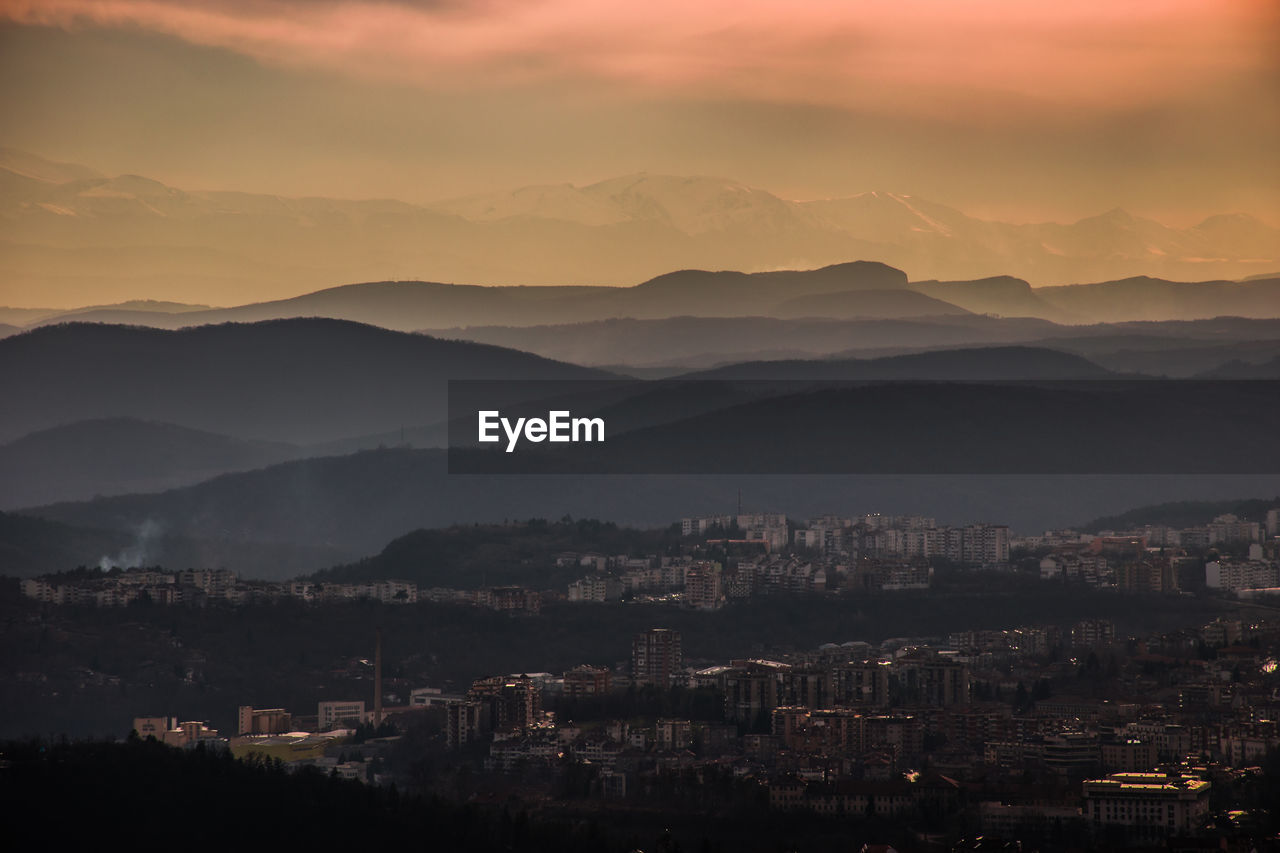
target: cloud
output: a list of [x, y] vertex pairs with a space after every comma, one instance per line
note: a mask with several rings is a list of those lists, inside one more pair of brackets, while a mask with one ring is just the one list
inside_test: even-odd
[[136, 28], [244, 54], [262, 63], [448, 91], [577, 84], [647, 97], [728, 98], [932, 114], [1023, 104], [1070, 110], [1125, 109], [1219, 86], [1274, 87], [1280, 5], [1264, 0], [1087, 0], [1073, 3], [1031, 3], [1024, 0], [770, 0], [648, 0], [636, 3], [603, 3], [598, 0], [502, 0], [417, 3], [272, 0], [265, 2], [169, 2], [163, 0], [0, 0], [0, 17], [21, 24], [73, 28], [93, 27]]

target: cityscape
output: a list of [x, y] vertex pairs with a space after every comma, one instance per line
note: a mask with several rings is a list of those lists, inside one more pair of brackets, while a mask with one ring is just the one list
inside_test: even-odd
[[[257, 695], [239, 695], [229, 731], [174, 708], [138, 707], [117, 735], [186, 750], [208, 750], [397, 791], [481, 803], [495, 797], [550, 818], [599, 807], [612, 814], [702, 810], [849, 819], [903, 848], [1008, 842], [1045, 850], [1162, 844], [1234, 845], [1255, 837], [1270, 813], [1256, 809], [1275, 782], [1274, 755], [1280, 741], [1280, 617], [1272, 604], [1280, 594], [1280, 504], [1249, 520], [1227, 512], [1190, 527], [1155, 524], [1094, 532], [1066, 529], [1021, 536], [998, 524], [940, 525], [922, 516], [826, 515], [795, 523], [783, 512], [686, 517], [671, 525], [667, 553], [646, 555], [559, 551], [537, 556], [580, 577], [561, 587], [432, 588], [404, 580], [352, 582], [240, 580], [231, 570], [88, 569], [20, 581], [26, 621], [73, 625], [55, 614], [114, 607], [145, 623], [154, 609], [269, 610], [288, 602], [319, 610], [359, 607], [396, 611], [483, 608], [524, 623], [560, 619], [565, 610], [631, 608], [653, 625], [626, 637], [626, 656], [606, 663], [588, 646], [575, 666], [425, 682], [406, 673], [403, 649], [389, 649], [380, 627], [366, 641], [367, 657], [350, 659], [333, 689], [303, 706], [259, 707]], [[936, 580], [953, 590], [1008, 580], [1120, 599], [1126, 609], [1189, 596], [1217, 607], [1217, 616], [1135, 634], [1107, 618], [1027, 623], [1012, 612], [985, 617], [983, 627], [873, 640], [839, 637], [812, 647], [750, 644], [719, 660], [664, 623], [663, 613], [730, 614], [750, 601], [833, 599], [846, 608], [928, 595]], [[129, 691], [129, 668], [116, 675], [84, 670], [77, 679]], [[190, 656], [180, 676], [189, 682], [208, 678]]]
[[1024, 0], [603, 0], [0, 0], [0, 722], [0, 789], [6, 850], [418, 850], [473, 853], [1280, 853], [1280, 6], [1275, 0], [1043, 3]]

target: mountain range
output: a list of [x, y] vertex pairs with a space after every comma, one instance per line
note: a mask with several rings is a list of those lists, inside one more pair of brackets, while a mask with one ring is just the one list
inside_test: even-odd
[[[742, 434], [768, 434], [770, 446], [827, 441], [835, 449], [847, 445], [855, 414], [880, 411], [899, 415], [861, 420], [878, 430], [862, 443], [873, 448], [922, 428], [954, 449], [975, 436], [1011, 429], [1023, 457], [1088, 436], [1107, 444], [1102, 424], [1159, 437], [1173, 410], [1198, 426], [1174, 432], [1184, 441], [1262, 448], [1280, 424], [1258, 419], [1260, 404], [1199, 394], [1175, 401], [1158, 381], [1119, 408], [1091, 411], [1092, 404], [979, 405], [966, 393], [948, 409], [909, 410], [868, 401], [779, 405], [780, 380], [1115, 380], [1118, 373], [1069, 348], [1090, 346], [1140, 359], [1170, 352], [1187, 364], [1244, 351], [1264, 366], [1280, 321], [1229, 319], [1084, 327], [963, 316], [944, 319], [1015, 325], [1066, 335], [1063, 346], [945, 349], [876, 358], [852, 357], [747, 363], [672, 382], [617, 384], [613, 374], [504, 349], [325, 319], [282, 320], [164, 330], [77, 322], [43, 327], [0, 341], [0, 398], [6, 401], [0, 464], [5, 509], [30, 506], [0, 531], [0, 573], [31, 573], [130, 558], [135, 554], [191, 565], [227, 565], [254, 577], [286, 577], [376, 552], [389, 540], [413, 528], [566, 513], [651, 525], [731, 505], [741, 488], [753, 504], [810, 515], [854, 505], [928, 514], [963, 521], [985, 517], [1032, 529], [1083, 519], [1151, 500], [1274, 493], [1274, 476], [960, 477], [448, 475], [444, 451], [394, 446], [438, 442], [444, 437], [445, 378], [506, 379], [511, 406], [545, 408], [547, 383], [526, 380], [593, 380], [578, 401], [628, 433], [638, 459], [720, 445], [721, 454], [750, 452]], [[850, 343], [849, 321], [787, 321], [756, 318], [707, 318], [684, 323], [774, 323], [812, 330], [821, 322], [845, 329], [831, 344]], [[889, 349], [900, 321], [865, 321], [866, 331], [886, 324]], [[749, 347], [763, 342], [739, 329], [728, 332]], [[1155, 441], [1139, 444], [1158, 456], [1169, 448]], [[36, 520], [72, 525], [66, 532], [40, 526]], [[700, 329], [684, 327], [680, 340], [697, 340]], [[810, 430], [824, 424], [837, 431], [824, 438]], [[965, 426], [974, 408], [988, 420]]]
[[687, 268], [766, 270], [825, 266], [857, 258], [894, 265], [918, 281], [951, 281], [1010, 275], [1044, 286], [1152, 275], [1172, 280], [1233, 280], [1280, 270], [1280, 230], [1247, 215], [1214, 215], [1189, 228], [1173, 228], [1117, 210], [1071, 223], [1010, 224], [981, 220], [928, 200], [878, 190], [839, 200], [792, 201], [727, 178], [634, 174], [583, 186], [539, 186], [424, 205], [392, 200], [357, 201], [179, 189], [140, 175], [104, 176], [87, 167], [51, 162], [24, 152], [0, 149], [0, 272], [10, 294], [46, 294], [53, 304], [89, 304], [105, 294], [200, 303], [213, 291], [234, 302], [278, 297], [354, 281], [415, 279], [524, 285], [624, 285]]
[[[1246, 216], [1217, 216], [1180, 230], [1115, 211], [1068, 225], [989, 223], [919, 198], [881, 192], [799, 203], [725, 179], [638, 174], [585, 186], [533, 187], [424, 205], [181, 190], [140, 176], [113, 176], [12, 151], [0, 151], [0, 280], [27, 305], [0, 310], [0, 509], [24, 512], [0, 516], [0, 575], [133, 559], [231, 566], [253, 576], [283, 577], [366, 555], [412, 528], [567, 513], [649, 525], [728, 507], [742, 488], [760, 505], [805, 515], [863, 505], [971, 522], [982, 516], [1024, 527], [1058, 525], [1156, 499], [1274, 494], [1274, 477], [1085, 477], [1038, 477], [449, 476], [442, 446], [464, 419], [448, 410], [449, 379], [504, 380], [494, 401], [518, 416], [561, 407], [606, 418], [633, 466], [660, 460], [670, 470], [741, 470], [738, 461], [792, 449], [872, 470], [909, 470], [888, 450], [914, 434], [923, 471], [1073, 469], [1068, 446], [1102, 466], [1156, 472], [1171, 457], [1187, 470], [1256, 470], [1280, 425], [1272, 402], [1242, 383], [1210, 383], [1188, 396], [1155, 378], [1280, 379], [1280, 231]], [[891, 401], [893, 390], [837, 383], [950, 381], [928, 400]], [[966, 468], [995, 441], [1006, 449], [1005, 466]], [[1203, 466], [1198, 446], [1233, 452], [1236, 467]], [[1092, 379], [1133, 392], [1098, 396]], [[38, 308], [32, 293], [75, 308]], [[1045, 385], [1066, 380], [1081, 388], [1050, 393]], [[1031, 384], [1013, 393], [991, 380]], [[206, 305], [212, 291], [234, 305]]]
[[[506, 380], [492, 399], [510, 414], [534, 416], [553, 408], [608, 418], [612, 431], [650, 428], [784, 393], [768, 382], [1086, 380], [1168, 375], [1252, 379], [1280, 378], [1280, 320], [1218, 320], [1069, 327], [1032, 319], [1000, 320], [975, 314], [916, 320], [777, 320], [766, 318], [687, 318], [605, 321], [566, 327], [511, 327], [486, 336], [509, 347], [457, 341], [329, 319], [291, 319], [168, 330], [81, 322], [44, 326], [0, 341], [0, 397], [7, 402], [0, 433], [0, 509], [188, 486], [215, 476], [299, 458], [339, 455], [386, 446], [443, 447], [453, 432], [473, 439], [473, 423], [448, 422], [447, 379]], [[641, 384], [615, 382], [625, 374], [567, 364], [623, 356], [642, 362], [658, 354], [687, 365], [654, 374], [681, 380]], [[722, 358], [731, 347], [749, 347], [738, 359]], [[554, 360], [520, 350], [547, 351]]]
[[129, 324], [171, 329], [219, 323], [310, 317], [342, 319], [403, 331], [421, 330], [453, 337], [469, 337], [489, 327], [561, 326], [607, 320], [662, 320], [675, 317], [766, 317], [803, 320], [918, 321], [944, 325], [973, 324], [994, 318], [1038, 319], [1060, 324], [1181, 321], [1230, 316], [1260, 319], [1280, 317], [1280, 277], [1241, 281], [1174, 282], [1146, 277], [1068, 286], [1032, 288], [1026, 281], [1005, 276], [979, 280], [909, 282], [901, 270], [876, 262], [854, 261], [814, 269], [748, 273], [729, 271], [684, 270], [664, 274], [632, 287], [523, 287], [454, 285], [431, 282], [374, 282], [333, 287], [287, 299], [222, 308], [142, 301], [62, 311], [0, 308], [0, 317], [10, 328], [0, 330], [0, 338], [26, 328], [69, 322]]

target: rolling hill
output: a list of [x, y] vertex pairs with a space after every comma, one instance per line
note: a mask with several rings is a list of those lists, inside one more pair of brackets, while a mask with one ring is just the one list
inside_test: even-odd
[[[1097, 516], [1163, 500], [1274, 496], [1276, 476], [895, 476], [627, 476], [447, 475], [444, 451], [389, 449], [343, 456], [301, 460], [234, 474], [164, 493], [113, 497], [25, 510], [26, 515], [72, 525], [120, 532], [132, 539], [149, 523], [171, 537], [199, 543], [202, 550], [190, 559], [189, 565], [222, 565], [256, 577], [283, 578], [378, 553], [392, 540], [414, 529], [539, 517], [603, 518], [623, 524], [664, 527], [683, 516], [731, 511], [740, 499], [746, 507], [785, 512], [801, 519], [829, 512], [878, 512], [935, 516], [944, 523], [989, 520], [1032, 531], [1080, 523]], [[346, 555], [326, 559], [321, 552]]]
[[970, 312], [956, 305], [910, 290], [862, 290], [800, 296], [775, 305], [770, 314], [780, 318], [815, 317], [862, 319], [890, 319], [970, 314]]
[[1048, 475], [1280, 474], [1280, 387], [1276, 381], [1243, 382], [1142, 380], [1015, 382], [858, 382], [813, 388], [780, 386], [780, 394], [609, 437], [600, 444], [528, 445], [514, 453], [491, 448], [450, 450], [450, 471], [493, 474], [955, 474]]
[[1065, 314], [1101, 322], [1180, 320], [1223, 316], [1253, 318], [1280, 318], [1280, 278], [1258, 279], [1247, 281], [1172, 281], [1146, 276], [1137, 276], [1115, 281], [1037, 288], [1035, 295]]
[[780, 319], [765, 317], [722, 318], [682, 317], [654, 320], [616, 319], [584, 323], [535, 326], [493, 326], [428, 330], [430, 334], [499, 345], [587, 365], [675, 366], [697, 368], [765, 358], [808, 357], [875, 349], [906, 350], [1020, 342], [1049, 337], [1061, 328], [1042, 320], [998, 320], [984, 316], [962, 315], [879, 320], [810, 318]]
[[1079, 356], [1052, 349], [1022, 346], [1009, 346], [935, 351], [870, 359], [836, 359], [745, 362], [683, 375], [682, 380], [845, 380], [868, 381], [903, 380], [1074, 380], [1115, 378], [1115, 374]]
[[0, 397], [6, 400], [6, 414], [0, 422], [0, 440], [10, 441], [34, 431], [91, 419], [128, 418], [156, 421], [247, 440], [302, 444], [329, 441], [439, 421], [444, 418], [446, 381], [465, 378], [542, 379], [608, 378], [609, 374], [502, 348], [400, 333], [344, 321], [321, 319], [295, 319], [252, 324], [203, 326], [175, 331], [82, 323], [46, 327], [0, 340]]
[[83, 421], [36, 432], [0, 447], [0, 507], [9, 508], [68, 500], [87, 499], [96, 495], [157, 491], [198, 482], [226, 472], [258, 468], [302, 455], [298, 447], [282, 443], [254, 442], [172, 425], [129, 418], [112, 418]]

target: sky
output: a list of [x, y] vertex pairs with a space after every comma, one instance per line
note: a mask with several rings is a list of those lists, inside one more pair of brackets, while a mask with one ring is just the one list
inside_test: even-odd
[[1070, 4], [1009, 0], [648, 0], [642, 4], [589, 0], [446, 0], [354, 3], [343, 0], [41, 0], [0, 0], [0, 144], [115, 173], [140, 173], [183, 188], [428, 201], [537, 183], [587, 183], [635, 171], [732, 177], [788, 198], [813, 199], [881, 189], [922, 196], [979, 216], [1015, 221], [1070, 221], [1116, 207], [1184, 226], [1213, 213], [1243, 211], [1280, 225], [1280, 10], [1276, 0], [1079, 0]]

